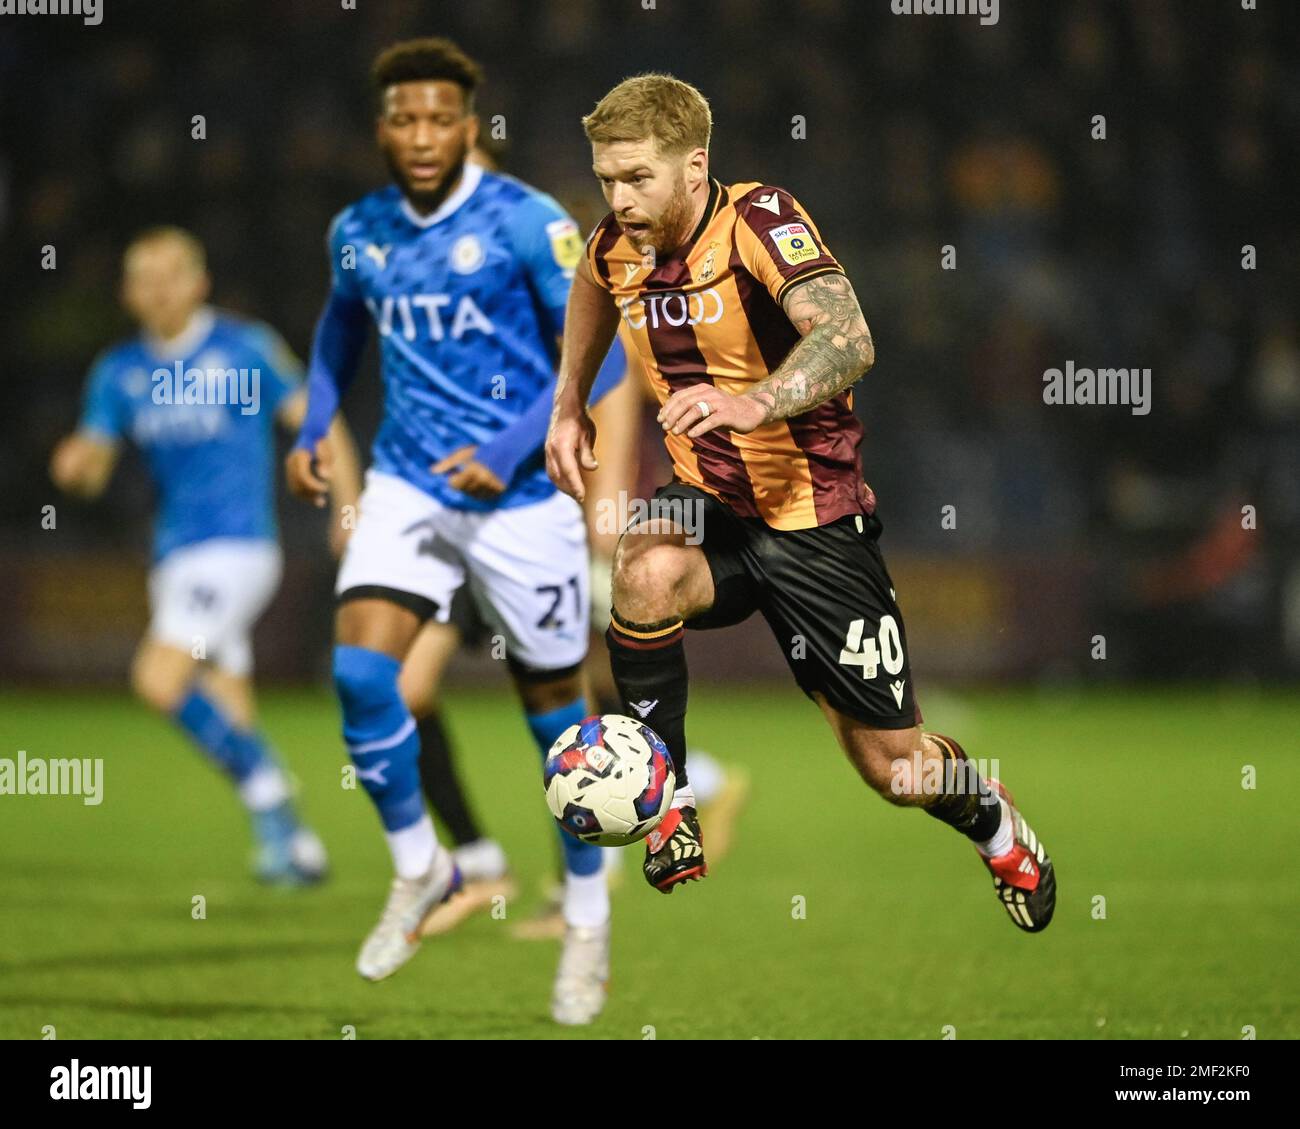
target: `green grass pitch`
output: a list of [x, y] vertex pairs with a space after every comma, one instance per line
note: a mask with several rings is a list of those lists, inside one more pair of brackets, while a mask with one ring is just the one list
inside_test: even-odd
[[[646, 1038], [844, 1038], [1043, 1038], [1239, 1038], [1248, 1026], [1262, 1039], [1300, 1037], [1300, 887], [1295, 878], [1300, 700], [1282, 692], [999, 692], [927, 697], [927, 723], [962, 740], [973, 757], [992, 758], [1056, 861], [1061, 892], [1054, 923], [1043, 935], [1023, 935], [1008, 921], [970, 844], [923, 814], [893, 810], [858, 783], [813, 708], [792, 687], [720, 690], [696, 681], [691, 718], [692, 743], [749, 769], [753, 787], [731, 852], [708, 879], [665, 898], [642, 883], [639, 846], [628, 850], [626, 880], [614, 895], [613, 973], [608, 1008], [590, 1029], [558, 1029], [547, 1015], [556, 944], [511, 940], [505, 924], [532, 909], [554, 857], [535, 752], [506, 690], [449, 693], [448, 711], [478, 813], [509, 853], [522, 889], [502, 922], [483, 915], [425, 947], [394, 979], [372, 986], [352, 970], [357, 946], [381, 906], [390, 872], [377, 821], [362, 792], [342, 790], [336, 707], [326, 690], [270, 692], [263, 701], [264, 725], [303, 783], [303, 807], [332, 852], [333, 880], [312, 891], [262, 890], [247, 875], [247, 824], [230, 790], [169, 727], [121, 695], [10, 693], [0, 697], [0, 757], [103, 757], [104, 803], [91, 808], [75, 797], [0, 796], [0, 1038], [39, 1039], [48, 1024], [65, 1038], [339, 1038], [349, 1024], [360, 1038]], [[191, 918], [193, 896], [206, 898], [206, 920]], [[1242, 788], [1243, 765], [1255, 766], [1257, 787]]]

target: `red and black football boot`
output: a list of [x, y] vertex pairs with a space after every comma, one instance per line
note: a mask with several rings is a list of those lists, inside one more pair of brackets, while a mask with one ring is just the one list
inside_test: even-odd
[[1053, 865], [1044, 848], [1015, 805], [1010, 793], [997, 779], [989, 779], [988, 784], [1008, 805], [1012, 821], [1014, 841], [1012, 848], [1006, 853], [991, 858], [980, 856], [993, 877], [996, 894], [1014, 923], [1025, 932], [1037, 932], [1046, 928], [1053, 916], [1056, 899], [1056, 883]]
[[700, 824], [694, 807], [686, 806], [671, 810], [646, 839], [647, 847], [643, 870], [649, 884], [666, 894], [670, 894], [678, 883], [700, 879], [707, 875], [707, 865], [704, 857]]

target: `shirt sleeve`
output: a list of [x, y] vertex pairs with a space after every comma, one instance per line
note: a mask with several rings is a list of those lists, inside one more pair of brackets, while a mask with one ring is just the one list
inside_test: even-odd
[[350, 209], [346, 209], [332, 219], [327, 234], [327, 248], [331, 274], [331, 294], [350, 300], [362, 301], [363, 297], [358, 284], [356, 264], [361, 255], [361, 248], [350, 240], [344, 230], [344, 223]]
[[[555, 384], [551, 383], [518, 419], [477, 451], [475, 459], [494, 473], [500, 481], [508, 485], [521, 468], [542, 465], [541, 455], [552, 410]], [[620, 340], [616, 336], [593, 384], [588, 403], [592, 406], [622, 381], [627, 371], [627, 357]]]
[[101, 355], [92, 366], [88, 376], [78, 430], [92, 434], [108, 442], [116, 442], [125, 433], [127, 426], [127, 405], [115, 378], [118, 367], [105, 355]]
[[743, 266], [765, 286], [778, 305], [793, 285], [821, 274], [832, 273], [843, 274], [843, 269], [823, 242], [816, 227], [796, 199], [783, 189], [766, 185], [753, 190], [738, 205], [739, 218], [736, 227], [736, 247]]
[[330, 226], [327, 242], [331, 271], [331, 288], [314, 337], [307, 378], [308, 404], [303, 424], [294, 448], [315, 451], [316, 443], [326, 434], [341, 401], [353, 379], [368, 335], [369, 321], [367, 309], [356, 279], [355, 265], [357, 250], [342, 234], [344, 212]]
[[263, 405], [272, 415], [276, 412], [286, 397], [302, 385], [304, 374], [302, 362], [278, 333], [269, 326], [260, 323], [252, 326], [249, 331], [250, 344], [259, 358], [262, 377], [261, 395]]
[[544, 329], [553, 337], [561, 336], [570, 285], [584, 249], [577, 225], [551, 197], [539, 193], [530, 195], [516, 205], [507, 221], [506, 234], [522, 265], [545, 321]]

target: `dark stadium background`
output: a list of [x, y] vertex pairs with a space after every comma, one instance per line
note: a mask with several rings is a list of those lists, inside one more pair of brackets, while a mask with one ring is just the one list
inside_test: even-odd
[[[668, 69], [700, 86], [714, 105], [713, 171], [724, 181], [774, 181], [799, 195], [853, 279], [877, 342], [878, 362], [856, 395], [867, 430], [863, 466], [881, 501], [886, 552], [905, 612], [923, 701], [926, 680], [1285, 680], [1300, 673], [1300, 256], [1296, 196], [1300, 159], [1300, 66], [1294, 5], [1279, 0], [1115, 3], [1002, 0], [1000, 21], [890, 15], [888, 0], [686, 2], [474, 0], [452, 3], [363, 0], [350, 12], [335, 0], [104, 0], [103, 24], [26, 16], [0, 20], [0, 237], [5, 297], [0, 313], [0, 678], [13, 682], [124, 682], [126, 659], [144, 624], [149, 502], [141, 468], [130, 460], [97, 506], [59, 500], [44, 471], [52, 444], [75, 423], [82, 381], [92, 356], [129, 327], [115, 304], [119, 251], [135, 230], [164, 221], [190, 226], [209, 246], [217, 304], [270, 321], [305, 355], [327, 279], [322, 235], [332, 214], [385, 177], [373, 145], [368, 63], [379, 47], [409, 35], [451, 34], [487, 67], [480, 114], [506, 121], [508, 170], [562, 198], [588, 226], [602, 213], [578, 119], [613, 82], [642, 69]], [[332, 570], [316, 512], [281, 501], [289, 570], [279, 599], [258, 632], [260, 672], [269, 679], [315, 678], [327, 666]], [[1152, 412], [1136, 418], [1123, 407], [1045, 407], [1041, 374], [1065, 365], [1152, 368]], [[757, 622], [752, 643], [699, 641], [708, 679], [781, 673], [780, 656]], [[363, 434], [373, 426], [378, 396], [372, 356], [346, 407]], [[190, 117], [206, 115], [208, 140], [190, 140]], [[57, 504], [57, 530], [41, 529], [42, 506]], [[39, 269], [45, 244], [57, 247], [57, 271]], [[1107, 140], [1091, 139], [1092, 115], [1106, 115]], [[956, 247], [957, 270], [939, 269], [944, 244]], [[1257, 248], [1258, 269], [1242, 270], [1242, 245]], [[1091, 658], [1093, 635], [1106, 636], [1106, 661]], [[1258, 529], [1241, 528], [1244, 505], [1255, 506]], [[955, 506], [956, 529], [941, 528], [942, 506]], [[806, 119], [806, 140], [791, 137], [795, 114]]]

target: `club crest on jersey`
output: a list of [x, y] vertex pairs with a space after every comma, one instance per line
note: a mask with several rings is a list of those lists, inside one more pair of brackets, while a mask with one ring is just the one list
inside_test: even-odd
[[450, 255], [450, 264], [453, 270], [460, 274], [465, 275], [472, 273], [482, 266], [486, 258], [486, 254], [480, 240], [474, 234], [466, 234], [459, 238], [453, 245]]
[[696, 277], [696, 281], [703, 283], [712, 281], [715, 276], [715, 261], [719, 244], [715, 241], [710, 243], [699, 273]]
[[818, 257], [819, 251], [807, 226], [796, 222], [772, 229], [769, 234], [786, 264], [795, 265]]

